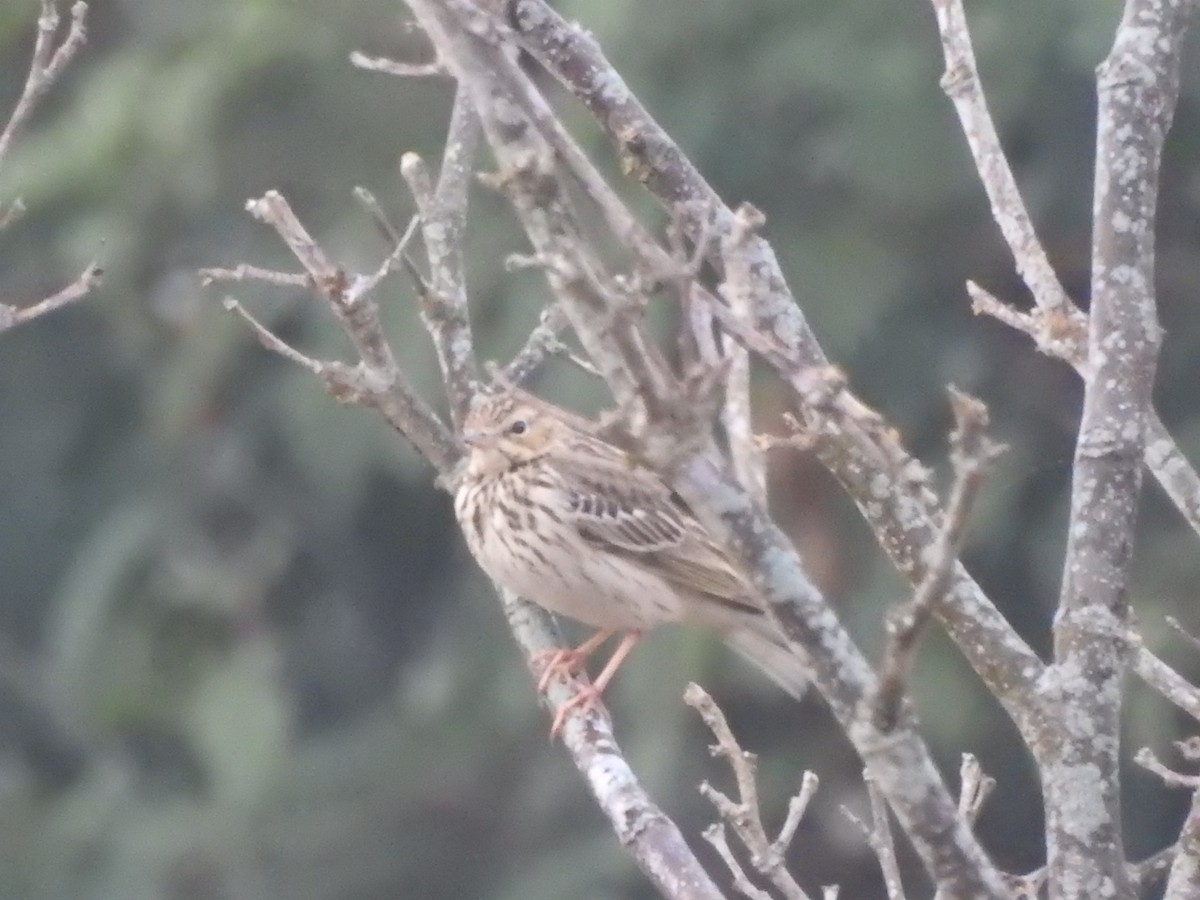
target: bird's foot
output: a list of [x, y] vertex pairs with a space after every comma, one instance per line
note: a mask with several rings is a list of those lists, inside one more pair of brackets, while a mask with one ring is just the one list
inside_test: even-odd
[[550, 738], [553, 742], [559, 735], [566, 722], [567, 715], [574, 710], [578, 709], [584, 713], [596, 711], [603, 712], [602, 691], [594, 685], [589, 684], [583, 686], [570, 698], [561, 705], [557, 711], [553, 720], [550, 731]]
[[594, 634], [576, 648], [558, 648], [551, 650], [539, 651], [531, 656], [531, 664], [540, 671], [537, 686], [538, 692], [544, 693], [556, 675], [568, 679], [577, 675], [582, 671], [587, 660], [614, 632], [602, 629]]
[[537, 688], [538, 693], [544, 693], [553, 679], [557, 676], [567, 678], [575, 676], [582, 670], [587, 657], [576, 649], [560, 648], [559, 649], [540, 651], [532, 655], [530, 659], [531, 664], [539, 673]]
[[[557, 737], [563, 727], [568, 713], [581, 706], [586, 711], [601, 709], [601, 695], [623, 661], [641, 637], [640, 631], [632, 631], [625, 635], [603, 669], [592, 683], [579, 686], [575, 693], [559, 707], [552, 724], [550, 734], [552, 740]], [[566, 654], [581, 654], [586, 659], [611, 633], [600, 632], [574, 651], [561, 651]]]

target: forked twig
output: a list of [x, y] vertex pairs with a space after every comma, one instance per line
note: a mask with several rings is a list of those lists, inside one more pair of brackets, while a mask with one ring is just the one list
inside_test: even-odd
[[[786, 868], [786, 853], [819, 783], [815, 773], [805, 771], [799, 792], [790, 799], [785, 821], [774, 841], [768, 838], [762, 819], [757, 786], [756, 757], [741, 748], [719, 707], [699, 685], [690, 683], [685, 691], [684, 702], [695, 708], [717, 741], [710, 748], [711, 755], [725, 759], [734, 774], [739, 799], [735, 801], [706, 782], [700, 785], [700, 793], [715, 806], [723, 821], [731, 828], [750, 855], [750, 861], [755, 870], [769, 879], [785, 898], [792, 900], [807, 900], [808, 896]], [[724, 829], [714, 825], [704, 836], [716, 845], [725, 842]], [[738, 865], [727, 861], [736, 880], [747, 885], [749, 881]]]

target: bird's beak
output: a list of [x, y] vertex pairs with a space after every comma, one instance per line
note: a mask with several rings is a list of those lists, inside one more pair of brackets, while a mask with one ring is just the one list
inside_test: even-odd
[[462, 434], [462, 441], [470, 448], [476, 448], [481, 447], [484, 443], [485, 437], [484, 433], [477, 431], [464, 431]]

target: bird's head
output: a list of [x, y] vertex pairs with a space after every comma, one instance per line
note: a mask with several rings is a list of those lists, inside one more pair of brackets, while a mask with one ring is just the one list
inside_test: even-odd
[[475, 476], [492, 476], [518, 467], [546, 454], [549, 447], [566, 426], [549, 412], [519, 398], [499, 393], [477, 405], [466, 418], [463, 429], [463, 440], [468, 450], [467, 472]]

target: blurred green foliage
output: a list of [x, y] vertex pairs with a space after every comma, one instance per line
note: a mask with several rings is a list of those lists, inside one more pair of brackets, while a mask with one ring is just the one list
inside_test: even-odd
[[[0, 753], [0, 896], [38, 900], [443, 897], [650, 897], [556, 747], [485, 584], [466, 557], [428, 468], [375, 417], [335, 406], [311, 378], [263, 352], [196, 277], [196, 268], [244, 263], [289, 268], [286, 251], [242, 211], [246, 198], [280, 188], [328, 249], [349, 267], [372, 267], [386, 249], [350, 191], [368, 185], [401, 222], [412, 212], [395, 170], [402, 150], [436, 159], [451, 95], [445, 81], [402, 81], [351, 69], [349, 51], [426, 59], [397, 2], [100, 0], [81, 59], [49, 98], [0, 175], [0, 199], [23, 195], [31, 212], [0, 236], [0, 295], [7, 302], [49, 294], [100, 252], [107, 275], [101, 291], [81, 305], [0, 338]], [[751, 200], [769, 215], [768, 233], [816, 330], [855, 386], [901, 428], [909, 445], [942, 472], [948, 381], [988, 400], [998, 437], [1010, 445], [975, 516], [967, 563], [1019, 629], [1044, 650], [1058, 581], [1079, 388], [1073, 375], [994, 322], [972, 319], [961, 284], [969, 276], [1017, 303], [1024, 296], [989, 214], [951, 107], [938, 88], [942, 57], [927, 3], [696, 3], [563, 3], [595, 32], [631, 85], [729, 201]], [[746, 745], [762, 754], [768, 813], [779, 816], [804, 767], [820, 773], [823, 787], [796, 844], [795, 867], [809, 885], [840, 881], [848, 897], [880, 890], [865, 846], [837, 808], [862, 803], [856, 762], [815, 698], [798, 710], [704, 635], [679, 630], [650, 637], [612, 691], [618, 734], [654, 793], [694, 838], [712, 815], [693, 790], [700, 777], [725, 778], [706, 757], [702, 731], [678, 701], [686, 679], [701, 679], [718, 694]], [[1086, 303], [1095, 66], [1106, 52], [1119, 5], [982, 0], [969, 8], [991, 107], [1043, 238], [1070, 291]], [[924, 728], [948, 773], [972, 750], [1002, 785], [981, 820], [982, 836], [1005, 868], [1031, 868], [1039, 862], [1037, 779], [1004, 718], [946, 641], [930, 640], [915, 682]], [[1159, 251], [1162, 318], [1167, 328], [1159, 406], [1192, 458], [1200, 458], [1197, 397], [1200, 327], [1190, 296], [1200, 277], [1198, 71], [1190, 66], [1168, 150]], [[885, 607], [906, 595], [847, 502], [808, 457], [781, 455], [772, 462], [772, 503], [857, 637], [875, 653]], [[472, 198], [471, 285], [483, 354], [502, 359], [518, 347], [547, 294], [534, 273], [504, 273], [504, 255], [524, 249], [501, 201], [480, 188]], [[1151, 486], [1139, 537], [1135, 602], [1148, 639], [1194, 676], [1200, 666], [1161, 626], [1166, 612], [1196, 628], [1194, 539]], [[346, 343], [311, 297], [237, 286], [236, 294], [290, 340], [317, 355], [347, 357]], [[1181, 800], [1132, 771], [1127, 809], [1131, 850], [1144, 854], [1165, 844], [1182, 813]], [[398, 353], [427, 397], [438, 403], [436, 371], [407, 287], [396, 282], [386, 312]], [[9, 109], [25, 76], [37, 4], [24, 0], [0, 10], [0, 109]], [[1134, 688], [1127, 739], [1160, 748], [1184, 726], [1165, 704]], [[555, 397], [587, 407], [602, 399], [576, 374], [553, 369]], [[756, 385], [765, 428], [787, 401], [765, 376]], [[584, 144], [612, 170], [597, 130], [572, 110]]]

